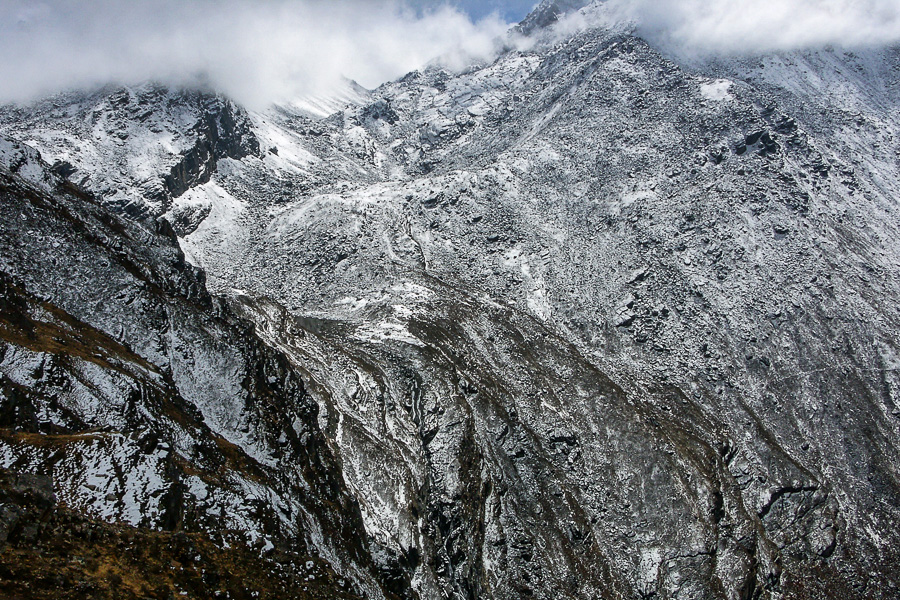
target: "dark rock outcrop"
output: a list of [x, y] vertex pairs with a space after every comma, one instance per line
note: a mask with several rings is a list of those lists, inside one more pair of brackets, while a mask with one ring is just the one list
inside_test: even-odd
[[230, 101], [215, 96], [209, 97], [199, 95], [193, 100], [199, 108], [199, 119], [190, 132], [196, 136], [195, 145], [182, 154], [179, 161], [164, 178], [166, 194], [162, 199], [164, 206], [169, 206], [172, 198], [177, 198], [191, 188], [209, 181], [216, 169], [217, 161], [226, 158], [239, 159], [260, 154], [259, 142], [253, 133], [245, 113]]

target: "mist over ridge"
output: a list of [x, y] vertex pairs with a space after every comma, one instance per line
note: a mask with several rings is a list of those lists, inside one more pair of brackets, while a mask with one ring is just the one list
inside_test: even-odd
[[[204, 85], [220, 90], [252, 108], [326, 92], [346, 76], [372, 88], [437, 60], [453, 70], [491, 59], [508, 46], [528, 48], [531, 42], [508, 34], [511, 25], [495, 14], [475, 21], [460, 8], [443, 2], [279, 0], [252, 2], [242, 0], [179, 2], [172, 0], [142, 0], [126, 3], [104, 0], [87, 4], [64, 0], [6, 0], [0, 8], [0, 102], [21, 102], [68, 89], [155, 80], [176, 85]], [[564, 16], [554, 27], [560, 39], [576, 30], [597, 26], [628, 27], [670, 53], [687, 58], [761, 53], [833, 45], [849, 47], [894, 44], [900, 41], [900, 6], [890, 0], [779, 0], [723, 2], [691, 0], [608, 0]]]

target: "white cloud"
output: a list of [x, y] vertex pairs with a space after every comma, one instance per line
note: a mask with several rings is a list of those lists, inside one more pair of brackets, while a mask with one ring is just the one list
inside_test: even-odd
[[0, 101], [20, 101], [56, 91], [115, 82], [129, 83], [152, 79], [181, 84], [204, 80], [253, 107], [323, 91], [344, 75], [370, 87], [417, 69], [440, 55], [451, 66], [491, 57], [508, 25], [493, 17], [474, 23], [460, 11], [445, 6], [419, 13], [398, 0], [128, 0], [42, 0], [0, 0]]
[[638, 33], [659, 47], [686, 57], [759, 54], [775, 51], [800, 49], [832, 45], [846, 48], [900, 44], [900, 0], [610, 0], [594, 11], [594, 20], [575, 15], [561, 26], [570, 28], [574, 25], [608, 24], [632, 22]]
[[[410, 7], [437, 4], [436, 0], [0, 0], [0, 102], [19, 101], [62, 90], [112, 83], [133, 83], [153, 79], [178, 84], [205, 81], [246, 104], [256, 107], [326, 90], [344, 75], [370, 88], [416, 69], [439, 56], [451, 67], [463, 67], [473, 59], [492, 59], [508, 26], [495, 16], [474, 24], [464, 13], [446, 6], [423, 12]], [[661, 48], [686, 57], [770, 52], [834, 44], [847, 47], [900, 43], [900, 0], [608, 0], [595, 6], [589, 16], [575, 15], [558, 24], [559, 36], [587, 26], [633, 24], [639, 33]]]

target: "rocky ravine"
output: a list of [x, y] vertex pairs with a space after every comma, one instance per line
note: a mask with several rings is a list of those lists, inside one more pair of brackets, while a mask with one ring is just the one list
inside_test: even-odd
[[[152, 174], [117, 174], [145, 230], [157, 215], [174, 223], [187, 258], [204, 269], [216, 298], [195, 302], [198, 318], [169, 318], [169, 328], [187, 327], [192, 333], [148, 344], [136, 316], [144, 313], [118, 298], [95, 263], [78, 278], [70, 266], [39, 278], [57, 254], [16, 237], [3, 252], [6, 271], [25, 283], [11, 283], [96, 328], [172, 378], [172, 391], [199, 410], [194, 423], [238, 447], [259, 467], [260, 508], [304, 515], [302, 528], [277, 519], [271, 543], [304, 538], [366, 595], [394, 593], [425, 598], [828, 598], [891, 598], [897, 595], [900, 424], [898, 311], [900, 160], [900, 50], [815, 51], [691, 65], [667, 56], [630, 32], [591, 27], [561, 38], [551, 24], [568, 10], [599, 11], [600, 5], [546, 2], [523, 24], [535, 43], [458, 74], [432, 67], [366, 94], [351, 88], [344, 109], [324, 118], [296, 105], [250, 114], [217, 97], [184, 103], [189, 107], [230, 107], [232, 149], [210, 154], [217, 162], [162, 203], [140, 180], [164, 184], [189, 147], [216, 147], [209, 131], [172, 117], [188, 94], [163, 90], [148, 101], [148, 86], [115, 92], [119, 106], [101, 94], [65, 96], [0, 115], [1, 128], [98, 182], [135, 146], [166, 149], [165, 139], [183, 139], [183, 149], [141, 164]], [[291, 440], [291, 414], [263, 419], [252, 393], [209, 347], [247, 366], [258, 351], [288, 361], [262, 382], [277, 387], [294, 371], [308, 405], [301, 454], [278, 451], [281, 431]], [[217, 531], [224, 525], [207, 517], [223, 505], [239, 507], [242, 492], [198, 497], [184, 472], [170, 476], [201, 531]], [[58, 489], [106, 519], [127, 520], [120, 494], [57, 478]], [[328, 501], [323, 513], [281, 478], [293, 468]], [[192, 330], [209, 319], [256, 324], [253, 335]], [[24, 460], [4, 442], [5, 466], [47, 471], [48, 458]], [[135, 131], [132, 105], [147, 105], [157, 130]], [[112, 126], [100, 137], [81, 134], [87, 113]], [[65, 421], [51, 410], [35, 411], [34, 428], [52, 428]], [[150, 233], [135, 235], [134, 253], [154, 247]], [[149, 512], [151, 495], [135, 492], [139, 516]], [[258, 525], [232, 522], [227, 527], [258, 536]], [[122, 419], [105, 427], [128, 433], [139, 426]], [[22, 368], [4, 357], [3, 371], [11, 381]], [[57, 298], [85, 294], [78, 312]], [[114, 390], [99, 405], [129, 404]], [[151, 411], [142, 418], [158, 429], [164, 417]], [[186, 466], [202, 459], [182, 446]], [[339, 536], [327, 524], [348, 516]], [[241, 481], [241, 471], [226, 463], [223, 472]], [[34, 376], [16, 385], [41, 390]], [[7, 237], [28, 231], [8, 225]], [[133, 133], [116, 143], [118, 128]]]

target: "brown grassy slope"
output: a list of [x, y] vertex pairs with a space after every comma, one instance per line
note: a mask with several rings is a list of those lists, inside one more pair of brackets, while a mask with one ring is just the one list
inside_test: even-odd
[[160, 599], [178, 598], [285, 599], [358, 599], [325, 562], [313, 557], [275, 551], [264, 558], [246, 546], [217, 544], [208, 535], [177, 532], [161, 532], [96, 521], [56, 503], [50, 479], [0, 470], [0, 598], [12, 600], [65, 599]]

